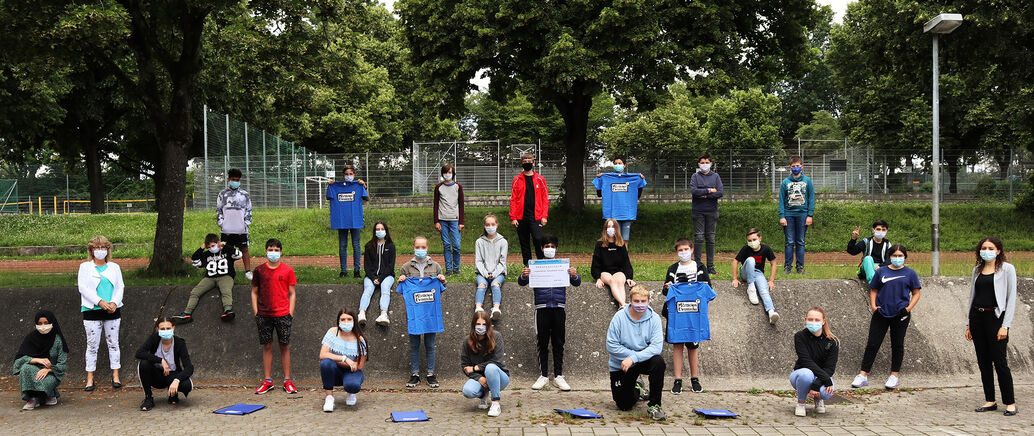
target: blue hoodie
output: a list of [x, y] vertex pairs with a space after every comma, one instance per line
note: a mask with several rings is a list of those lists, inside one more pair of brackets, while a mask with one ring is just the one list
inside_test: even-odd
[[609, 363], [610, 372], [621, 371], [621, 363], [626, 357], [631, 357], [634, 363], [645, 361], [662, 352], [664, 336], [660, 317], [656, 315], [652, 308], [648, 309], [638, 321], [633, 320], [630, 314], [631, 306], [627, 305], [613, 316], [607, 332], [606, 347], [610, 356]]

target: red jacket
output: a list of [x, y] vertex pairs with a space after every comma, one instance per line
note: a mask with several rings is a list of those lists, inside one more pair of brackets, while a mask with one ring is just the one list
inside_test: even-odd
[[[511, 188], [510, 211], [509, 215], [511, 220], [521, 220], [523, 217], [523, 213], [525, 189], [524, 173], [522, 172], [514, 177]], [[548, 218], [548, 209], [549, 205], [548, 190], [544, 177], [540, 174], [536, 172], [532, 175], [535, 186], [535, 208], [534, 215], [536, 221]]]

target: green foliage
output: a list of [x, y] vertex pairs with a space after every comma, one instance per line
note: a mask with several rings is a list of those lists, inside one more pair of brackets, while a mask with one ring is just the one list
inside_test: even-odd
[[748, 90], [735, 90], [729, 95], [715, 100], [707, 115], [707, 120], [704, 126], [707, 132], [707, 143], [712, 151], [719, 153], [726, 150], [745, 149], [755, 151], [759, 154], [780, 149], [779, 132], [779, 115], [781, 108], [779, 98], [774, 95], [763, 93], [758, 87]]
[[779, 82], [774, 87], [775, 94], [779, 96], [782, 103], [780, 135], [785, 141], [793, 138], [797, 130], [813, 119], [815, 111], [824, 111], [828, 113], [839, 113], [842, 105], [842, 97], [837, 89], [832, 70], [826, 58], [830, 48], [830, 31], [832, 27], [834, 15], [832, 10], [827, 4], [818, 8], [819, 18], [813, 27], [809, 29], [809, 63], [813, 68], [799, 78], [793, 78]]
[[828, 111], [813, 111], [810, 123], [801, 126], [796, 132], [795, 138], [806, 139], [829, 139], [840, 140], [845, 138], [845, 134], [840, 127], [837, 121]]

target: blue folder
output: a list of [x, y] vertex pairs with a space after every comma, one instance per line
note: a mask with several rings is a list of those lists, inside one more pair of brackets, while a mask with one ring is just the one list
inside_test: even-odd
[[558, 413], [566, 413], [571, 415], [577, 418], [602, 418], [602, 416], [582, 408], [576, 409], [554, 409]]
[[698, 408], [694, 409], [696, 413], [711, 418], [731, 418], [739, 416], [731, 411], [723, 409], [702, 409]]
[[239, 403], [238, 404], [214, 411], [212, 412], [217, 414], [232, 415], [244, 415], [249, 414], [262, 409], [266, 407], [265, 405], [255, 405]]
[[426, 421], [431, 418], [428, 418], [423, 410], [417, 410], [419, 411], [397, 412], [391, 412], [390, 420], [394, 422], [415, 422]]

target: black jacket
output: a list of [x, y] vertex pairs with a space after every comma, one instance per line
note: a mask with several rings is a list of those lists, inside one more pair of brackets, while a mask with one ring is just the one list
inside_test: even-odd
[[[174, 359], [178, 370], [169, 374], [172, 375], [182, 383], [187, 381], [192, 375], [194, 370], [185, 341], [185, 340], [178, 336], [174, 336], [173, 340], [174, 346]], [[161, 365], [162, 359], [154, 354], [162, 342], [156, 331], [149, 336], [137, 351], [135, 357], [140, 360], [155, 365]]]
[[860, 253], [864, 256], [868, 255], [873, 257], [874, 262], [878, 266], [885, 266], [889, 265], [889, 248], [891, 244], [885, 237], [882, 242], [882, 250], [873, 250], [875, 243], [871, 237], [869, 238], [863, 238], [860, 242], [855, 239], [850, 239], [847, 244], [847, 253], [851, 255], [856, 255]]
[[602, 242], [597, 241], [594, 251], [591, 263], [591, 275], [594, 280], [598, 280], [603, 272], [612, 273], [623, 272], [627, 279], [633, 279], [633, 270], [630, 262], [626, 244], [625, 246], [616, 246], [612, 245], [604, 246]]
[[[532, 288], [534, 296], [534, 301], [535, 309], [550, 308], [565, 308], [566, 304], [566, 287], [548, 287], [546, 288]], [[516, 283], [520, 286], [527, 286], [530, 282], [530, 277], [520, 274]], [[581, 286], [581, 280], [580, 275], [576, 274], [570, 277], [571, 286], [576, 287]]]
[[839, 346], [836, 341], [822, 336], [815, 336], [805, 328], [795, 334], [794, 339], [797, 358], [794, 369], [806, 368], [811, 370], [816, 377], [810, 389], [817, 391], [823, 386], [832, 386], [832, 379], [838, 359]]
[[366, 276], [372, 280], [377, 280], [382, 281], [386, 278], [395, 276], [394, 272], [396, 256], [395, 245], [391, 242], [385, 241], [384, 245], [383, 254], [378, 255], [376, 243], [368, 244], [363, 254], [364, 260], [364, 267]]
[[509, 375], [509, 371], [505, 368], [503, 341], [501, 333], [494, 330], [495, 348], [492, 353], [486, 354], [474, 353], [467, 344], [467, 338], [464, 338], [460, 356], [461, 364], [461, 370], [468, 366], [479, 366], [478, 370], [466, 375], [472, 379], [477, 379], [484, 376], [484, 368], [487, 364], [492, 363], [496, 365], [503, 371]]

